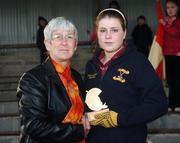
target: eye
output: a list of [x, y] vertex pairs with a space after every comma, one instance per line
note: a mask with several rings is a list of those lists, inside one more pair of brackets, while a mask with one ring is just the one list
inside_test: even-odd
[[115, 33], [119, 32], [119, 29], [113, 29], [111, 30], [114, 34]]
[[105, 31], [107, 30], [103, 29], [98, 30], [102, 33], [107, 32]]
[[66, 35], [67, 39], [75, 39], [75, 36], [73, 35], [67, 35], [67, 37]]
[[62, 39], [62, 36], [60, 35], [55, 35], [51, 38], [54, 39]]

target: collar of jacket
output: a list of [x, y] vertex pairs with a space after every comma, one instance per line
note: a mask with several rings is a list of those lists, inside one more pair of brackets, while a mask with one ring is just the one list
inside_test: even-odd
[[[56, 70], [55, 69], [55, 68], [51, 62], [50, 58], [49, 57], [44, 61], [46, 62], [42, 63], [43, 68], [45, 69], [46, 75], [47, 75], [52, 78], [55, 83], [59, 85], [64, 87], [63, 83], [62, 82], [59, 78], [59, 76]], [[73, 73], [74, 73], [72, 69], [71, 68], [71, 73], [74, 80], [77, 82], [78, 78], [77, 80], [76, 77]]]
[[[123, 54], [113, 61], [114, 64], [118, 63], [121, 61], [118, 59], [121, 59], [130, 53], [136, 50], [135, 46], [133, 42], [129, 40], [127, 46], [126, 45], [125, 50]], [[98, 58], [102, 50], [103, 49], [98, 48], [98, 49], [94, 56], [91, 60], [89, 61], [93, 60], [92, 61], [94, 64], [95, 65], [98, 67], [100, 66], [98, 65], [99, 61], [98, 63], [99, 59]]]
[[52, 63], [51, 62], [50, 58], [48, 57], [42, 65], [44, 68], [47, 75], [52, 78], [55, 83], [61, 86], [63, 85], [63, 84], [59, 78], [58, 74], [55, 69]]

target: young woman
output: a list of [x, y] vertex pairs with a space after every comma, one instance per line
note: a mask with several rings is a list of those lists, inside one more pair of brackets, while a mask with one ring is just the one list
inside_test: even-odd
[[166, 10], [167, 16], [160, 20], [160, 23], [163, 25], [164, 29], [164, 41], [163, 52], [165, 56], [166, 68], [166, 76], [167, 82], [169, 89], [169, 107], [174, 111], [176, 107], [180, 107], [180, 62], [180, 1], [178, 0], [167, 0], [166, 3]]
[[144, 56], [137, 52], [131, 44], [126, 44], [125, 42], [127, 31], [127, 24], [126, 19], [122, 12], [116, 9], [110, 8], [101, 11], [97, 17], [96, 21], [97, 35], [100, 51], [87, 63], [85, 75], [85, 82], [86, 90], [89, 90], [93, 88], [98, 88], [102, 91], [100, 95], [101, 101], [107, 105], [109, 109], [109, 111], [102, 113], [94, 112], [94, 120], [90, 122], [92, 126], [87, 138], [87, 143], [102, 143], [106, 142], [111, 143], [145, 143], [147, 136], [147, 128], [146, 124], [155, 119], [163, 115], [167, 112], [168, 105], [161, 81], [157, 76], [153, 68], [149, 62]]

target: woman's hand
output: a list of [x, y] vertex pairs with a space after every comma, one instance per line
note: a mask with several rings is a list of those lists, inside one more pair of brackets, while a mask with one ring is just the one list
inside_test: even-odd
[[86, 115], [83, 115], [82, 120], [83, 128], [84, 126], [85, 138], [86, 138], [91, 128], [89, 121]]
[[159, 22], [161, 24], [164, 26], [166, 25], [166, 23], [164, 19], [160, 19]]
[[177, 56], [180, 56], [180, 52], [179, 53], [178, 51]]

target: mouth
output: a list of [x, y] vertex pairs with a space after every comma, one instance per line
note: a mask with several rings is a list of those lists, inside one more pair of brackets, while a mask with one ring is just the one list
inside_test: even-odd
[[107, 44], [112, 44], [113, 42], [105, 41], [107, 42], [103, 42]]
[[114, 43], [112, 42], [103, 42], [107, 45], [110, 45]]
[[64, 51], [70, 51], [67, 49], [61, 48], [57, 50], [61, 52]]

